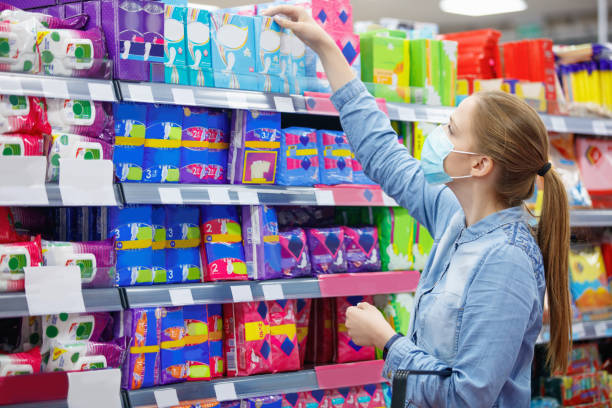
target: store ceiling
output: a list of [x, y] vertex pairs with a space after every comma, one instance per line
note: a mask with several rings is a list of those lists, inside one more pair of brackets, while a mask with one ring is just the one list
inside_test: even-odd
[[[437, 0], [352, 0], [355, 21], [377, 21], [384, 16], [416, 21], [434, 22], [439, 24], [442, 32], [450, 30], [474, 27], [492, 26], [496, 27], [534, 22], [539, 22], [547, 18], [556, 18], [586, 16], [594, 16], [597, 9], [597, 0], [527, 0], [528, 6], [527, 11], [496, 16], [474, 17], [447, 14], [440, 11]], [[226, 7], [265, 2], [266, 1], [240, 0], [188, 0], [193, 3], [208, 4]]]

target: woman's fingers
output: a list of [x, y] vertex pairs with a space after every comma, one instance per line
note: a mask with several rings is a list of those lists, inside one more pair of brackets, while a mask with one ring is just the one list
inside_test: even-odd
[[274, 16], [282, 14], [294, 21], [298, 21], [302, 10], [302, 8], [296, 6], [284, 5], [278, 5], [280, 6], [273, 7], [265, 11], [262, 15], [269, 16]]
[[274, 20], [283, 28], [289, 29], [295, 31], [296, 26], [298, 23], [285, 18], [283, 18], [279, 16], [274, 16]]

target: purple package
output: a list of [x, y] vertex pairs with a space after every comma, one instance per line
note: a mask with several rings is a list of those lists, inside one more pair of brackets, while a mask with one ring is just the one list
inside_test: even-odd
[[[59, 8], [53, 7], [42, 9], [39, 8], [56, 5], [54, 0], [35, 2], [31, 0], [16, 1], [12, 0], [12, 5], [0, 2], [0, 11], [3, 19], [18, 20], [25, 18], [34, 18], [46, 27], [52, 29], [79, 29], [83, 28], [87, 20], [86, 16], [75, 16], [66, 20], [59, 12]], [[35, 9], [30, 11], [25, 12], [20, 9], [25, 7]]]
[[220, 408], [241, 408], [242, 406], [241, 400], [236, 400], [234, 401], [222, 401], [220, 404]]
[[199, 108], [185, 107], [183, 110], [183, 123], [181, 141], [180, 167], [179, 183], [206, 183], [207, 173], [208, 139], [207, 133], [208, 111], [206, 108]]
[[347, 269], [346, 256], [343, 243], [344, 239], [344, 234], [341, 227], [332, 227], [330, 228], [311, 228], [307, 230], [308, 241], [308, 245], [310, 252], [310, 258], [312, 266], [313, 275], [339, 273], [346, 272]]
[[120, 368], [124, 361], [126, 354], [127, 346], [129, 342], [129, 338], [126, 335], [120, 338], [114, 339], [110, 342], [92, 342], [94, 341], [87, 342], [87, 350], [86, 355], [103, 355], [106, 360], [107, 368]]
[[311, 266], [307, 241], [306, 232], [301, 228], [295, 228], [279, 232], [279, 239], [281, 247], [281, 269], [283, 278], [293, 278], [311, 275]]
[[277, 216], [274, 208], [266, 206], [242, 206], [242, 226], [243, 238], [248, 277], [252, 280], [262, 280], [277, 279], [282, 277], [281, 266], [281, 249], [279, 241]]
[[145, 387], [150, 387], [159, 384], [160, 356], [161, 320], [162, 308], [146, 308], [142, 309], [131, 309], [124, 311], [123, 332], [131, 338], [129, 345], [128, 355], [123, 366], [122, 381], [122, 387], [126, 389], [139, 389]]
[[104, 102], [96, 102], [88, 100], [54, 99], [47, 99], [47, 115], [49, 123], [55, 133], [69, 133], [98, 138], [110, 143], [114, 143], [114, 123], [112, 109], [112, 104]]
[[[141, 0], [127, 0], [120, 2], [116, 0], [101, 0], [102, 28], [107, 41], [109, 55], [113, 62], [115, 79], [119, 79], [139, 81], [149, 81], [149, 64], [142, 59], [145, 53], [145, 47], [143, 30], [144, 24], [144, 17]], [[140, 60], [132, 59], [136, 56], [141, 56]]]
[[344, 238], [344, 246], [347, 262], [347, 271], [351, 273], [355, 272], [380, 271], [381, 263], [378, 240], [378, 233], [376, 227], [371, 227], [351, 228], [343, 226]]
[[[156, 62], [161, 63], [165, 62], [164, 53], [165, 40], [164, 35], [164, 17], [165, 5], [161, 1], [151, 0], [142, 0], [143, 24], [143, 33], [145, 45], [145, 53], [143, 57], [144, 61]], [[151, 72], [151, 64], [149, 64], [149, 72]], [[150, 73], [150, 79], [152, 79]]]
[[223, 110], [209, 110], [208, 116], [207, 139], [208, 144], [207, 182], [210, 184], [227, 184], [228, 159], [228, 154], [230, 138], [230, 125], [228, 112]]
[[96, 288], [113, 287], [115, 282], [116, 264], [116, 253], [114, 249], [114, 240], [113, 238], [101, 241], [75, 242], [66, 242], [42, 241], [42, 249], [44, 264], [46, 266], [64, 266], [75, 265], [80, 268], [82, 288]]
[[161, 321], [161, 338], [160, 343], [161, 363], [159, 383], [164, 384], [170, 384], [185, 381], [187, 377], [188, 366], [185, 359], [184, 350], [184, 340], [186, 333], [182, 307], [168, 307], [162, 308]]
[[87, 30], [94, 27], [102, 27], [101, 8], [100, 2], [96, 0], [86, 1], [75, 2], [61, 6], [63, 9], [63, 19], [70, 19], [84, 16], [87, 19], [83, 29]]

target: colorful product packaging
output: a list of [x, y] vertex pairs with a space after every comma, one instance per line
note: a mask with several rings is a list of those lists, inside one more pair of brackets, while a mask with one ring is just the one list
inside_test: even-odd
[[272, 396], [258, 397], [243, 399], [244, 407], [242, 403], [241, 405], [242, 408], [282, 408], [282, 396], [278, 395], [274, 395]]
[[43, 261], [40, 236], [37, 236], [33, 241], [4, 244], [0, 244], [0, 292], [4, 292], [23, 291], [25, 287], [25, 277], [24, 268], [32, 266], [43, 266]]
[[356, 408], [385, 408], [385, 400], [381, 385], [382, 384], [371, 384], [358, 387], [357, 388]]
[[384, 37], [374, 34], [370, 35], [362, 35], [360, 39], [361, 59], [361, 78], [371, 89], [373, 96], [381, 97], [391, 102], [410, 102], [409, 82], [410, 76], [410, 56], [409, 41], [403, 38], [391, 37]]
[[280, 57], [281, 27], [276, 23], [272, 17], [256, 16], [253, 19], [255, 35], [256, 61], [256, 71], [259, 75], [258, 82], [258, 90], [264, 92], [281, 92], [281, 81], [279, 76], [281, 72]]
[[319, 168], [319, 152], [317, 146], [317, 134], [315, 129], [292, 127], [283, 130], [281, 134], [280, 160], [277, 173], [277, 184], [283, 185], [302, 186], [313, 186], [320, 183]]
[[272, 367], [270, 357], [271, 350], [270, 335], [270, 325], [268, 309], [265, 301], [228, 304], [223, 305], [225, 344], [224, 354], [227, 361], [227, 376], [247, 376], [260, 373], [269, 373]]
[[612, 186], [611, 179], [607, 175], [612, 173], [612, 166], [611, 151], [612, 141], [605, 139], [600, 139], [583, 137], [579, 137], [576, 141], [576, 150], [577, 160], [585, 186], [591, 198], [594, 208], [610, 208], [612, 205]]
[[209, 340], [208, 313], [206, 305], [192, 305], [183, 307], [183, 314], [186, 333], [184, 340], [185, 343], [184, 352], [185, 361], [188, 368], [186, 377], [187, 381], [194, 381], [207, 380], [211, 379], [210, 354]]
[[272, 207], [263, 205], [261, 206], [242, 206], [242, 227], [247, 273], [250, 280], [262, 280], [277, 279], [282, 277], [281, 262], [281, 246], [279, 240], [278, 224], [276, 210]]
[[179, 171], [181, 146], [182, 120], [182, 108], [177, 106], [161, 105], [156, 105], [150, 104], [147, 108], [147, 126], [145, 136], [143, 163], [143, 182], [152, 183], [179, 182]]
[[353, 184], [366, 185], [374, 185], [378, 184], [373, 181], [367, 176], [366, 176], [362, 166], [360, 162], [356, 158], [353, 151], [351, 156], [352, 160], [353, 174]]
[[153, 74], [157, 74], [156, 70], [159, 66], [159, 76], [165, 83], [189, 85], [189, 79], [186, 61], [187, 48], [186, 47], [186, 27], [185, 27], [187, 8], [175, 5], [165, 4], [164, 15], [164, 64], [151, 64], [152, 76], [152, 80], [157, 81]]
[[7, 46], [2, 59], [0, 62], [0, 70], [12, 72], [37, 73], [40, 71], [40, 64], [36, 46], [37, 35], [38, 31], [37, 29], [38, 25], [35, 19], [31, 19], [12, 23], [8, 22], [0, 22], [0, 32], [4, 33], [3, 37], [7, 39], [3, 41]]
[[43, 363], [46, 364], [49, 358], [49, 351], [51, 346], [54, 341], [65, 343], [83, 342], [90, 341], [98, 341], [104, 331], [112, 320], [110, 313], [87, 313], [75, 314], [59, 313], [61, 314], [46, 315], [42, 316], [42, 343], [41, 352], [43, 356]]
[[233, 113], [232, 124], [232, 136], [228, 160], [228, 164], [230, 173], [228, 178], [231, 184], [275, 184], [277, 162], [280, 146], [281, 133], [280, 128], [281, 114], [277, 112], [238, 110]]
[[5, 156], [42, 156], [44, 148], [44, 140], [41, 136], [25, 134], [0, 134], [0, 157]]
[[207, 304], [208, 320], [209, 346], [210, 358], [210, 365], [211, 377], [214, 378], [223, 377], [225, 374], [224, 339], [223, 306], [219, 304]]
[[550, 132], [549, 135], [550, 144], [549, 155], [556, 172], [561, 178], [567, 194], [570, 206], [575, 207], [592, 207], [591, 199], [583, 183], [576, 159], [574, 149], [574, 139], [573, 134], [566, 133], [564, 134], [557, 134]]
[[138, 182], [142, 180], [143, 163], [147, 113], [147, 104], [115, 103], [113, 106], [113, 114], [115, 126], [115, 142], [113, 159], [116, 177], [122, 182]]
[[294, 228], [279, 232], [279, 240], [281, 248], [280, 260], [282, 276], [284, 278], [289, 278], [306, 276], [310, 276], [312, 269], [310, 261], [306, 232], [301, 228]]
[[341, 227], [333, 227], [329, 228], [307, 228], [308, 244], [312, 269], [314, 275], [346, 272], [347, 268], [346, 254], [344, 248], [344, 233]]
[[167, 384], [185, 381], [188, 373], [188, 367], [184, 354], [185, 336], [186, 332], [182, 307], [166, 308], [161, 308], [161, 316], [160, 365], [161, 363], [159, 384]]
[[375, 347], [364, 347], [356, 345], [349, 336], [345, 325], [346, 319], [346, 312], [349, 306], [356, 306], [361, 302], [367, 302], [372, 303], [371, 297], [363, 296], [353, 296], [345, 298], [343, 297], [336, 299], [336, 316], [338, 337], [336, 361], [340, 363], [369, 360], [375, 359]]
[[181, 146], [180, 171], [180, 183], [207, 183], [208, 137], [207, 130], [208, 114], [208, 110], [204, 108], [183, 108], [183, 122]]
[[226, 184], [228, 175], [228, 154], [230, 138], [230, 127], [228, 113], [227, 111], [213, 110], [209, 110], [208, 117], [207, 140], [208, 144], [207, 182], [211, 184]]
[[442, 90], [441, 101], [443, 106], [455, 106], [456, 102], [457, 76], [458, 50], [458, 43], [454, 41], [442, 40], [440, 43], [440, 79]]
[[40, 372], [41, 364], [41, 357], [40, 348], [36, 347], [26, 352], [10, 354], [0, 355], [0, 378], [9, 376], [22, 375], [35, 374]]
[[122, 387], [126, 389], [137, 389], [149, 387], [159, 384], [161, 327], [161, 320], [162, 308], [146, 308], [144, 309], [131, 309], [124, 311], [124, 319], [123, 323], [125, 331], [130, 334], [131, 338], [128, 350], [128, 356], [124, 365], [122, 376]]
[[40, 98], [31, 96], [7, 95], [2, 95], [0, 98], [0, 133], [4, 134], [9, 133], [30, 133], [39, 135], [51, 133], [51, 128], [47, 119], [47, 115], [42, 102]]
[[205, 281], [232, 280], [248, 280], [242, 236], [242, 232], [237, 210], [235, 206], [202, 206], [201, 211], [202, 218], [201, 231], [203, 237], [201, 246], [202, 258], [206, 262], [205, 275]]
[[188, 8], [186, 16], [187, 50], [187, 61], [189, 80], [189, 84], [193, 86], [214, 86], [214, 82], [212, 70], [211, 36], [209, 11], [196, 8]]
[[167, 282], [166, 248], [167, 239], [166, 220], [166, 212], [164, 206], [158, 205], [152, 207], [152, 229], [153, 233], [152, 250], [152, 263], [151, 267], [153, 276], [153, 284], [163, 284]]
[[577, 307], [582, 311], [603, 308], [612, 305], [612, 297], [609, 287], [603, 258], [601, 250], [599, 246], [585, 245], [573, 245], [570, 249], [569, 263], [570, 275], [570, 291]]
[[306, 353], [305, 360], [317, 365], [331, 363], [334, 361], [337, 334], [335, 329], [336, 312], [335, 314], [336, 300], [332, 298], [322, 298], [320, 299], [312, 299], [312, 309], [308, 331]]
[[304, 365], [307, 347], [307, 339], [309, 327], [312, 302], [312, 299], [298, 299], [296, 303], [296, 325], [298, 346], [300, 357], [300, 366]]
[[45, 367], [45, 372], [64, 371], [83, 371], [108, 368], [120, 368], [124, 359], [128, 339], [124, 337], [112, 342], [106, 343], [89, 341], [85, 341], [69, 343], [65, 343], [54, 341], [51, 346], [49, 360]]
[[305, 408], [305, 405], [299, 393], [290, 393], [288, 394], [283, 394], [282, 397], [281, 408]]
[[320, 169], [320, 179], [322, 184], [333, 185], [353, 182], [352, 165], [352, 153], [346, 135], [341, 131], [319, 130], [317, 133], [317, 142], [319, 151]]
[[167, 283], [179, 283], [200, 282], [202, 278], [200, 252], [201, 237], [199, 228], [200, 214], [199, 208], [195, 206], [182, 206], [175, 205], [171, 206], [166, 206], [166, 257]]
[[55, 133], [62, 133], [77, 134], [101, 139], [111, 144], [114, 138], [113, 129], [114, 128], [113, 115], [110, 103], [96, 102], [89, 100], [63, 99], [46, 99], [47, 115], [49, 123]]
[[60, 172], [60, 159], [103, 160], [112, 160], [113, 154], [113, 149], [112, 145], [99, 139], [73, 134], [58, 133], [50, 136], [46, 141], [45, 151], [47, 152], [48, 158], [47, 181], [58, 181]]
[[343, 226], [344, 238], [344, 245], [347, 262], [347, 271], [350, 273], [354, 272], [379, 271], [381, 266], [380, 253], [378, 243], [378, 233], [376, 227], [371, 227], [351, 228]]
[[406, 209], [400, 207], [388, 208], [384, 208], [376, 208], [374, 214], [379, 238], [381, 262], [381, 267], [383, 271], [400, 270], [409, 270], [413, 265], [413, 258], [414, 234], [415, 222]]
[[297, 307], [296, 300], [292, 299], [290, 300], [278, 300], [266, 302], [268, 307], [270, 330], [270, 341], [271, 347], [270, 360], [271, 368], [273, 373], [299, 370], [301, 365], [298, 343], [296, 320], [296, 311]]
[[328, 393], [324, 390], [315, 390], [311, 391], [305, 392], [300, 393], [300, 396], [303, 401], [306, 408], [331, 408], [331, 402]]
[[112, 238], [102, 241], [74, 242], [42, 241], [42, 255], [45, 266], [69, 266], [74, 265], [80, 268], [82, 286], [85, 288], [92, 288], [113, 287], [115, 283], [116, 263], [116, 253], [114, 249], [114, 242]]

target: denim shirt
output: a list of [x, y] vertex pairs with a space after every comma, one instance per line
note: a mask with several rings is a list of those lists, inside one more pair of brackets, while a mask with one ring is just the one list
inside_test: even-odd
[[340, 113], [341, 122], [353, 149], [366, 174], [430, 231], [435, 241], [416, 292], [415, 307], [408, 336], [396, 340], [389, 350], [382, 374], [390, 380], [397, 369], [440, 370], [450, 366], [453, 371], [450, 377], [415, 375], [408, 377], [406, 407], [529, 407], [531, 366], [536, 339], [541, 329], [545, 282], [542, 255], [528, 224], [528, 215], [522, 207], [509, 208], [490, 215], [466, 228], [465, 215], [454, 195], [447, 186], [432, 186], [426, 182], [419, 162], [400, 144], [387, 116], [379, 110], [373, 98], [362, 83], [355, 79], [344, 86], [332, 96], [332, 101]]

